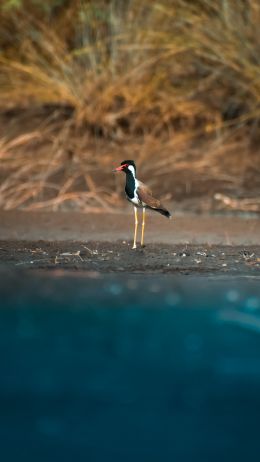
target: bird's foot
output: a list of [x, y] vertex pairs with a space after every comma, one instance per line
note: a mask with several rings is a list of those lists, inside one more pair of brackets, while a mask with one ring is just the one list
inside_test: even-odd
[[136, 249], [137, 247], [135, 243], [132, 247], [132, 249]]

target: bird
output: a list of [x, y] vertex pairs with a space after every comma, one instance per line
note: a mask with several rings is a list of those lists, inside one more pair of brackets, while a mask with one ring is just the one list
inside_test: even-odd
[[138, 208], [142, 208], [143, 215], [142, 216], [142, 222], [141, 245], [143, 248], [144, 244], [145, 218], [146, 209], [152, 210], [157, 212], [163, 215], [168, 218], [171, 218], [171, 214], [161, 203], [158, 199], [154, 198], [151, 191], [149, 187], [142, 182], [137, 179], [136, 174], [136, 163], [132, 160], [125, 160], [121, 162], [120, 166], [114, 169], [113, 172], [124, 172], [126, 176], [125, 192], [127, 200], [131, 202], [134, 206], [135, 221], [134, 238], [132, 250], [137, 248], [136, 241], [137, 241], [138, 221]]

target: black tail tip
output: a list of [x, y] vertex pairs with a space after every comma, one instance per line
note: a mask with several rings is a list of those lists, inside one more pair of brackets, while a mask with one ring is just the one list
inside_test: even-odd
[[170, 212], [168, 210], [164, 209], [158, 209], [159, 213], [160, 213], [166, 217], [170, 219], [172, 218], [172, 216]]

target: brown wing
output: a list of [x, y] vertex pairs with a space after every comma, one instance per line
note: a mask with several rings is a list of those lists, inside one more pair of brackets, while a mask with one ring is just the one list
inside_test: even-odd
[[145, 204], [149, 207], [154, 208], [159, 208], [161, 205], [160, 201], [154, 198], [150, 189], [143, 183], [139, 181], [139, 184], [137, 189], [137, 193], [139, 200]]

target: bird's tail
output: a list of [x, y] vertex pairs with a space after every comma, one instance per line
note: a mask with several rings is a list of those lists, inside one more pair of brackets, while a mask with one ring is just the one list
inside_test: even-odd
[[166, 209], [162, 207], [158, 208], [154, 208], [154, 210], [158, 212], [168, 218], [171, 219], [172, 217], [171, 213]]

